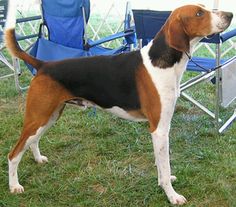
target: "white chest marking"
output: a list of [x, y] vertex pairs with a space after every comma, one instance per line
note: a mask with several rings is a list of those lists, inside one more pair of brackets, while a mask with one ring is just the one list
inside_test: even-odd
[[141, 53], [143, 60], [143, 62], [147, 70], [150, 75], [153, 82], [160, 96], [161, 101], [161, 103], [163, 99], [168, 99], [168, 98], [171, 94], [175, 94], [175, 96], [178, 96], [179, 91], [179, 87], [180, 81], [185, 70], [186, 69], [187, 59], [186, 55], [184, 55], [182, 59], [172, 67], [163, 69], [162, 68], [154, 67], [151, 62], [150, 58], [148, 54], [150, 48], [152, 44], [152, 42], [150, 42], [147, 46], [141, 49]]

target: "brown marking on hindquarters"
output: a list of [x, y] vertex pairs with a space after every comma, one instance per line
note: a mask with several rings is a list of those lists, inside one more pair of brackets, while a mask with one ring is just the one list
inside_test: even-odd
[[155, 131], [159, 122], [160, 118], [161, 110], [161, 106], [160, 97], [153, 82], [144, 65], [142, 64], [137, 72], [136, 76], [137, 84], [138, 91], [141, 105], [141, 110], [144, 115], [145, 115], [149, 122], [150, 126], [149, 130], [151, 132]]
[[[16, 145], [9, 154], [9, 159], [11, 160], [21, 152], [24, 148], [26, 142], [29, 137], [36, 134], [36, 131], [41, 127], [47, 124], [54, 111], [58, 109], [65, 101], [73, 98], [73, 96], [57, 82], [53, 80], [48, 76], [42, 74], [38, 74], [32, 81], [28, 92], [26, 105], [26, 109], [23, 128], [21, 135]], [[64, 107], [62, 107], [58, 113], [61, 114]]]

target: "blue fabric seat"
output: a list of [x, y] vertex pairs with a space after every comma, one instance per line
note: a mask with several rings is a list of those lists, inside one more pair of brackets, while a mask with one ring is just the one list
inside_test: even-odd
[[[135, 42], [135, 36], [134, 29], [130, 25], [130, 17], [132, 11], [126, 10], [125, 19], [125, 27], [123, 31], [101, 39], [94, 41], [87, 39], [86, 29], [90, 14], [90, 0], [42, 0], [43, 24], [39, 33], [39, 37], [36, 43], [30, 53], [39, 59], [47, 61], [59, 60], [67, 58], [88, 56], [101, 55], [112, 55], [131, 50], [129, 46]], [[123, 44], [116, 48], [106, 48], [102, 46], [103, 43], [114, 40], [119, 38], [123, 38]], [[45, 38], [43, 34], [44, 26], [46, 26], [48, 33], [48, 38]], [[33, 68], [29, 66], [32, 73], [35, 74], [36, 72]]]
[[[78, 48], [83, 49], [83, 42], [85, 22], [87, 23], [90, 15], [90, 1], [86, 0], [81, 0], [77, 1], [73, 0], [42, 0], [42, 10], [44, 19], [44, 23], [49, 31], [49, 39], [53, 42], [62, 45], [74, 48]], [[85, 13], [85, 17], [83, 14], [83, 8]]]

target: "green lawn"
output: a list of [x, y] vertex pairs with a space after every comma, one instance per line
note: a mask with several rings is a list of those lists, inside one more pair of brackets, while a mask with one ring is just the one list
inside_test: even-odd
[[[19, 96], [14, 87], [13, 77], [0, 81], [0, 196], [0, 207], [28, 207], [93, 206], [120, 206], [124, 207], [135, 206], [140, 206], [160, 207], [171, 206], [162, 190], [157, 185], [157, 173], [154, 164], [153, 149], [150, 136], [147, 129], [147, 123], [135, 123], [123, 120], [98, 110], [94, 117], [92, 109], [84, 111], [72, 106], [67, 106], [63, 115], [57, 123], [42, 139], [40, 144], [42, 153], [49, 157], [49, 163], [41, 165], [35, 163], [30, 150], [25, 154], [19, 168], [19, 178], [21, 183], [25, 188], [25, 192], [21, 195], [10, 195], [8, 188], [8, 177], [7, 154], [18, 138], [22, 125], [25, 95]], [[236, 139], [235, 135], [236, 129], [235, 123], [222, 135], [218, 137], [214, 132], [214, 126], [212, 120], [198, 109], [182, 99], [179, 99], [173, 121], [170, 135], [171, 139], [171, 160], [172, 170], [178, 179], [174, 184], [175, 189], [180, 193], [186, 196], [188, 200], [187, 206], [236, 207]], [[194, 89], [194, 94], [204, 101], [207, 97], [211, 97], [214, 92], [212, 84], [208, 82], [202, 85], [205, 90]], [[31, 79], [30, 74], [23, 77], [27, 80]], [[3, 64], [0, 69], [3, 70]]]

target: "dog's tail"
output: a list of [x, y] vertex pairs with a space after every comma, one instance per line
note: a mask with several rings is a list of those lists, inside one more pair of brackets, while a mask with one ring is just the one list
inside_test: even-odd
[[37, 70], [39, 70], [43, 64], [44, 62], [37, 59], [28, 54], [20, 48], [20, 47], [16, 39], [15, 33], [16, 21], [16, 0], [8, 0], [8, 9], [7, 18], [5, 26], [5, 33], [4, 37], [5, 41], [5, 44], [11, 55], [21, 59], [27, 63], [31, 65]]

